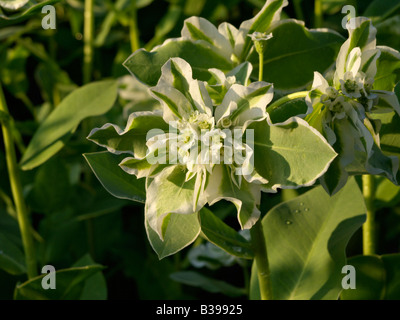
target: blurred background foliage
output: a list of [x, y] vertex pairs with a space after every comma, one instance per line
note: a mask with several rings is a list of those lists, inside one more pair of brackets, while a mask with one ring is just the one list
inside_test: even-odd
[[[49, 160], [32, 170], [21, 171], [24, 196], [30, 211], [39, 266], [51, 264], [58, 270], [95, 262], [104, 266], [103, 270], [94, 270], [96, 276], [83, 279], [78, 297], [94, 299], [192, 299], [229, 297], [246, 298], [251, 262], [234, 258], [199, 238], [192, 246], [173, 256], [159, 261], [148, 242], [144, 227], [143, 204], [117, 199], [106, 192], [91, 171], [82, 154], [98, 150], [94, 144], [86, 140], [91, 128], [98, 127], [107, 122], [123, 125], [131, 111], [158, 107], [141, 85], [132, 81], [122, 63], [132, 52], [131, 23], [136, 20], [140, 46], [150, 50], [168, 38], [179, 37], [184, 19], [194, 15], [205, 17], [216, 25], [226, 20], [238, 27], [241, 22], [254, 16], [264, 4], [263, 0], [124, 0], [95, 0], [94, 13], [95, 36], [92, 81], [119, 77], [121, 89], [117, 102], [105, 115], [84, 119], [77, 130], [69, 135], [62, 150]], [[0, 77], [13, 121], [12, 126], [19, 160], [38, 127], [69, 93], [83, 84], [83, 36], [84, 2], [80, 0], [65, 0], [55, 4], [57, 17], [55, 30], [41, 28], [41, 11], [21, 12], [18, 17], [3, 8], [0, 12]], [[292, 0], [284, 10], [283, 17], [304, 20], [308, 28], [321, 27], [332, 28], [346, 37], [348, 32], [340, 26], [345, 15], [341, 11], [344, 5], [354, 5], [357, 14], [371, 17], [377, 29], [378, 44], [400, 49], [400, 2], [396, 0], [355, 0], [351, 1], [333, 0]], [[12, 264], [0, 251], [0, 299], [13, 299], [15, 284], [26, 281], [22, 246], [10, 189], [3, 146], [0, 141], [0, 242], [7, 252], [12, 252]], [[400, 249], [400, 190], [384, 178], [376, 178], [378, 185], [376, 201], [379, 236], [378, 254], [397, 253]], [[263, 214], [282, 201], [290, 199], [305, 191], [284, 190], [276, 194], [263, 194], [262, 209]], [[237, 229], [234, 206], [226, 201], [213, 206], [213, 212]], [[348, 257], [361, 254], [361, 233], [357, 232], [348, 245]], [[322, 15], [315, 14], [321, 9]], [[400, 72], [400, 67], [392, 72]]]

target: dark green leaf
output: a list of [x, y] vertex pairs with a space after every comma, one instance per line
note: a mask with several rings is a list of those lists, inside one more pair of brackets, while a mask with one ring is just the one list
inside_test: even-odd
[[145, 183], [144, 179], [138, 179], [133, 175], [128, 174], [119, 167], [119, 163], [123, 160], [125, 156], [120, 156], [112, 154], [106, 151], [100, 152], [84, 154], [84, 156], [94, 173], [105, 189], [114, 196], [118, 198], [131, 200], [141, 202], [145, 202], [146, 195], [145, 192]]

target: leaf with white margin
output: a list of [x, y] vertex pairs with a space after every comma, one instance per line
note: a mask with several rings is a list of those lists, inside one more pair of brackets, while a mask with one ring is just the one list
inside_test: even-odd
[[123, 64], [128, 69], [130, 73], [140, 81], [147, 85], [152, 86], [156, 85], [161, 75], [161, 67], [172, 57], [180, 57], [189, 63], [192, 67], [194, 77], [199, 80], [207, 81], [210, 77], [208, 69], [212, 68], [216, 68], [226, 72], [232, 69], [234, 66], [231, 60], [227, 60], [224, 56], [215, 51], [213, 47], [204, 41], [200, 41], [193, 42], [192, 40], [181, 38], [175, 38], [173, 39], [168, 39], [161, 45], [154, 48], [149, 52], [143, 49], [140, 49], [131, 54]]
[[[364, 51], [376, 49], [376, 28], [372, 24], [371, 20], [367, 18], [363, 17], [355, 17], [357, 18], [352, 18], [346, 26], [348, 30], [349, 34], [349, 38], [345, 41], [341, 47], [337, 58], [336, 65], [336, 70], [334, 80], [335, 87], [340, 87], [339, 79], [344, 79], [344, 75], [346, 71], [346, 64], [350, 53], [354, 48], [359, 47], [362, 52]], [[352, 24], [354, 24], [355, 28], [351, 28]]]
[[184, 25], [181, 31], [182, 38], [187, 38], [196, 41], [204, 41], [214, 47], [218, 53], [225, 57], [227, 60], [231, 60], [232, 51], [232, 47], [230, 41], [225, 36], [221, 34], [215, 26], [210, 22], [203, 18], [194, 16], [189, 18], [184, 21]]
[[206, 83], [206, 88], [215, 106], [216, 105], [220, 105], [222, 102], [227, 92], [233, 84], [248, 85], [249, 81], [252, 70], [252, 65], [248, 62], [244, 62], [236, 67], [226, 74], [220, 70], [213, 68], [208, 70], [213, 77]]
[[371, 93], [375, 93], [379, 98], [378, 104], [372, 108], [372, 112], [375, 113], [388, 113], [394, 111], [399, 115], [400, 115], [400, 105], [397, 97], [395, 93], [390, 91], [372, 90]]
[[273, 97], [273, 84], [261, 81], [252, 83], [247, 87], [237, 84], [232, 85], [226, 94], [221, 104], [215, 109], [215, 119], [217, 123], [223, 118], [228, 117], [236, 127], [244, 125], [246, 121], [262, 118], [266, 116], [266, 107]]
[[177, 165], [168, 167], [155, 176], [153, 180], [149, 182], [146, 189], [147, 195], [145, 209], [146, 216], [150, 227], [159, 235], [160, 239], [164, 238], [162, 227], [164, 219], [171, 213], [184, 214], [189, 214], [197, 212], [205, 205], [206, 201], [203, 190], [199, 189], [199, 194], [195, 194], [196, 183], [196, 179], [186, 181], [186, 172], [181, 165]]
[[274, 125], [270, 121], [269, 116], [265, 119], [254, 121], [247, 126], [246, 130], [250, 129], [254, 129], [254, 164], [256, 172], [265, 179], [268, 180], [268, 184], [263, 186], [264, 191], [275, 191], [279, 188], [298, 188], [302, 186], [310, 186], [321, 176], [328, 170], [330, 164], [337, 155], [337, 154], [321, 134], [302, 119], [295, 117], [288, 119], [286, 122]]
[[256, 32], [266, 32], [274, 22], [279, 21], [281, 12], [283, 8], [288, 5], [288, 0], [268, 0], [260, 11], [256, 16], [249, 20], [243, 21], [240, 26], [236, 39], [235, 44], [234, 54], [239, 58], [239, 61], [245, 61], [247, 57], [253, 44], [251, 38], [247, 35]]
[[242, 229], [249, 229], [256, 223], [260, 216], [260, 212], [257, 206], [260, 204], [261, 193], [260, 190], [260, 185], [251, 184], [242, 179], [240, 190], [232, 180], [230, 169], [228, 166], [221, 164], [214, 165], [214, 167], [207, 186], [205, 192], [208, 204], [212, 205], [217, 202], [224, 199], [233, 203], [237, 209], [238, 213], [238, 220]]
[[146, 158], [141, 159], [137, 159], [132, 157], [128, 157], [123, 160], [119, 165], [124, 171], [130, 174], [135, 175], [139, 180], [139, 178], [143, 178], [149, 176], [153, 168], [154, 168], [153, 165], [148, 162]]
[[0, 1], [0, 7], [11, 10], [17, 10], [21, 8], [26, 5], [29, 1], [30, 0], [2, 0], [4, 1]]
[[148, 239], [153, 249], [157, 254], [160, 260], [176, 253], [194, 242], [200, 233], [200, 225], [197, 213], [187, 214], [180, 214], [174, 213], [168, 215], [165, 220], [163, 225], [164, 233], [164, 239], [161, 240], [157, 232], [152, 229], [149, 224], [147, 214], [145, 217], [145, 227]]
[[150, 88], [150, 89], [155, 95], [159, 87], [172, 87], [176, 89], [185, 96], [192, 106], [193, 110], [197, 110], [202, 113], [212, 114], [212, 102], [210, 98], [203, 82], [193, 79], [192, 68], [186, 61], [180, 58], [170, 58], [163, 66], [161, 70], [161, 76], [156, 87]]
[[163, 119], [161, 112], [157, 111], [134, 112], [129, 116], [127, 124], [124, 130], [116, 125], [108, 123], [104, 125], [100, 128], [96, 128], [92, 130], [87, 138], [88, 139], [103, 147], [107, 148], [108, 151], [115, 154], [128, 153], [134, 155], [135, 157], [142, 158], [146, 155], [147, 148], [146, 144], [149, 131], [153, 129], [168, 130], [168, 126]]
[[352, 163], [355, 158], [355, 153], [354, 149], [356, 144], [355, 140], [358, 139], [358, 133], [354, 127], [350, 123], [347, 119], [336, 119], [333, 124], [333, 130], [335, 137], [335, 142], [333, 145], [334, 150], [339, 154], [331, 163], [327, 171], [319, 180], [326, 192], [332, 196], [338, 192], [343, 187], [344, 187], [348, 179], [349, 174], [346, 170], [346, 166]]

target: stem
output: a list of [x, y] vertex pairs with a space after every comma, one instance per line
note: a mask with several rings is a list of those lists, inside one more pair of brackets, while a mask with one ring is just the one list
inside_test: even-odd
[[263, 55], [264, 57], [263, 52], [260, 52], [259, 55], [259, 81], [262, 81], [263, 77], [263, 62], [264, 60]]
[[277, 100], [267, 107], [267, 112], [271, 111], [277, 108], [281, 105], [292, 100], [298, 99], [299, 98], [303, 98], [307, 96], [309, 92], [310, 91], [302, 91], [294, 93], [293, 93], [283, 97]]
[[255, 261], [257, 266], [260, 291], [261, 296], [261, 300], [271, 300], [273, 299], [270, 273], [267, 253], [267, 249], [264, 234], [262, 225], [260, 219], [250, 230], [253, 248], [255, 255]]
[[[6, 155], [6, 159], [11, 189], [16, 209], [18, 222], [21, 234], [25, 255], [27, 269], [27, 273], [29, 280], [37, 275], [35, 251], [30, 222], [28, 216], [28, 211], [23, 197], [22, 188], [18, 166], [17, 164], [12, 131], [9, 120], [5, 120], [2, 124], [2, 130]], [[2, 89], [0, 84], [0, 110], [9, 116], [8, 110]]]
[[94, 24], [94, 13], [93, 15], [94, 0], [85, 0], [84, 11], [84, 49], [83, 72], [83, 83], [85, 84], [90, 82], [91, 78], [92, 71], [93, 65], [93, 46]]
[[139, 34], [137, 24], [137, 10], [135, 1], [132, 1], [131, 8], [131, 18], [129, 21], [129, 25], [130, 39], [132, 53], [139, 49], [140, 45], [139, 44]]
[[323, 18], [322, 11], [322, 4], [321, 0], [315, 0], [314, 5], [314, 27], [316, 28], [320, 28], [322, 25]]
[[304, 13], [303, 15], [301, 4], [302, 0], [294, 0], [293, 3], [296, 16], [296, 18], [299, 20], [303, 20], [304, 22]]
[[376, 253], [376, 240], [375, 211], [374, 206], [375, 186], [374, 175], [362, 175], [363, 189], [363, 193], [367, 209], [367, 217], [366, 221], [363, 225], [363, 255], [372, 255]]

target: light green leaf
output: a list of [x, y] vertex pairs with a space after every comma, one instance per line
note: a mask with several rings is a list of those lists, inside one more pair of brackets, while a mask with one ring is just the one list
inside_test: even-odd
[[25, 259], [24, 253], [22, 251], [17, 245], [12, 242], [4, 235], [0, 232], [0, 269], [1, 269], [13, 275], [17, 275], [22, 274], [26, 272]]
[[227, 72], [233, 68], [233, 63], [217, 53], [211, 48], [200, 42], [194, 42], [180, 38], [176, 39], [170, 39], [166, 41], [160, 46], [155, 47], [152, 51], [149, 52], [142, 49], [136, 51], [124, 62], [124, 66], [136, 77], [142, 82], [150, 86], [155, 86], [161, 75], [161, 67], [172, 57], [180, 57], [189, 63], [193, 70], [193, 77], [198, 80], [207, 81], [211, 76], [207, 69], [216, 68], [221, 70]]
[[400, 263], [400, 254], [387, 254], [389, 255], [375, 256], [359, 256], [349, 259], [348, 264], [354, 266], [356, 273], [356, 289], [351, 289], [343, 290], [341, 296], [342, 300], [400, 300], [400, 272], [398, 267]]
[[16, 286], [14, 293], [14, 300], [75, 300], [80, 298], [82, 293], [84, 280], [85, 281], [103, 269], [103, 266], [95, 264], [79, 267], [74, 267], [66, 269], [57, 270], [55, 274], [56, 278], [56, 289], [46, 290], [42, 288], [42, 280], [47, 274], [40, 275]]
[[212, 47], [214, 51], [226, 58], [224, 59], [230, 60], [232, 52], [232, 48], [230, 43], [228, 39], [224, 37], [212, 23], [205, 19], [200, 17], [191, 17], [185, 20], [184, 25], [181, 32], [182, 37], [185, 38], [190, 39], [195, 42], [198, 41], [205, 42]]
[[272, 125], [268, 119], [254, 122], [247, 127], [254, 130], [254, 164], [256, 172], [269, 182], [264, 188], [275, 190], [278, 188], [294, 188], [312, 185], [318, 177], [325, 173], [333, 159], [336, 157], [336, 153], [319, 132], [310, 126], [303, 120], [297, 117], [276, 125]]
[[267, 104], [273, 99], [273, 86], [272, 84], [260, 81], [251, 83], [248, 87], [237, 84], [233, 84], [225, 95], [221, 105], [218, 106], [215, 111], [215, 118], [216, 122], [226, 117], [230, 119], [235, 126], [243, 126], [247, 120], [258, 119], [265, 117], [265, 112]]
[[145, 225], [147, 236], [152, 247], [160, 259], [161, 259], [174, 254], [186, 247], [195, 241], [200, 232], [200, 225], [197, 213], [189, 214], [179, 214], [173, 213], [168, 215], [165, 219], [163, 227], [164, 231], [164, 238], [162, 241], [159, 235], [150, 227], [147, 216]]
[[395, 86], [400, 80], [400, 54], [398, 51], [391, 48], [382, 46], [378, 46], [381, 52], [379, 59], [377, 61], [377, 72], [374, 80], [373, 88], [376, 90], [381, 90], [392, 91]]
[[186, 181], [186, 171], [179, 165], [174, 165], [166, 168], [156, 176], [148, 185], [146, 190], [147, 194], [145, 210], [146, 218], [151, 228], [156, 232], [162, 240], [165, 235], [163, 230], [164, 220], [169, 213], [188, 214], [197, 212], [205, 205], [206, 200], [201, 187], [198, 194], [195, 194], [195, 186], [197, 177], [191, 179]]
[[216, 280], [205, 276], [197, 272], [191, 271], [183, 271], [179, 272], [171, 273], [170, 277], [177, 282], [185, 284], [190, 286], [199, 287], [206, 291], [213, 293], [222, 293], [230, 297], [239, 297], [245, 295], [245, 290], [241, 288], [238, 288], [220, 280]]
[[65, 138], [70, 136], [76, 129], [81, 121], [88, 117], [101, 115], [111, 109], [117, 96], [117, 82], [113, 80], [104, 80], [86, 85], [74, 91], [64, 99], [39, 127], [29, 144], [26, 151], [22, 157], [20, 165], [23, 170], [30, 170], [43, 163], [61, 149], [65, 142]]
[[103, 152], [90, 153], [84, 154], [84, 156], [89, 165], [100, 182], [107, 191], [115, 197], [144, 203], [146, 198], [145, 187], [145, 183], [144, 179], [138, 179], [134, 176], [127, 173], [118, 166], [125, 156], [120, 156], [114, 155], [105, 151]]
[[99, 128], [93, 129], [89, 134], [88, 139], [103, 147], [107, 148], [108, 151], [115, 154], [128, 153], [140, 158], [146, 156], [147, 148], [146, 143], [148, 134], [151, 129], [168, 130], [168, 126], [163, 119], [161, 112], [156, 111], [152, 112], [145, 111], [141, 112], [135, 112], [130, 115], [124, 130], [123, 130], [116, 125], [108, 123]]
[[[306, 28], [302, 22], [295, 20], [283, 20], [272, 27], [273, 38], [267, 41], [264, 56], [263, 80], [274, 84], [274, 88], [285, 91], [291, 91], [303, 88], [313, 81], [314, 71], [323, 73], [332, 65], [343, 41], [342, 37], [334, 31], [322, 30], [310, 30]], [[258, 55], [254, 50], [248, 60], [254, 65], [253, 77], [257, 77], [258, 73]]]
[[374, 204], [375, 209], [386, 208], [390, 208], [396, 205], [400, 202], [400, 187], [395, 185], [389, 180], [383, 177], [375, 177], [376, 185], [376, 191], [375, 195]]
[[[282, 300], [337, 299], [342, 289], [341, 282], [343, 275], [341, 271], [346, 262], [345, 248], [350, 238], [365, 220], [365, 214], [366, 210], [363, 197], [356, 182], [352, 178], [346, 186], [335, 195], [331, 197], [321, 187], [317, 187], [310, 191], [294, 199], [276, 206], [262, 220], [269, 258], [273, 293], [275, 299]], [[256, 264], [253, 264], [250, 294], [250, 299], [257, 299], [259, 295]]]
[[232, 228], [225, 224], [221, 219], [214, 215], [211, 211], [206, 208], [202, 208], [199, 213], [199, 217], [201, 226], [201, 230], [205, 237], [211, 242], [224, 250], [232, 255], [242, 258], [247, 259], [252, 259], [254, 255], [250, 243], [236, 231]]
[[215, 165], [209, 179], [208, 185], [205, 191], [206, 193], [208, 204], [211, 205], [223, 199], [232, 202], [236, 207], [238, 214], [238, 220], [242, 229], [249, 229], [256, 223], [260, 215], [260, 212], [257, 206], [260, 204], [260, 200], [261, 194], [259, 185], [248, 183], [246, 180], [242, 179], [240, 188], [233, 182], [232, 175], [231, 169], [226, 165]]

